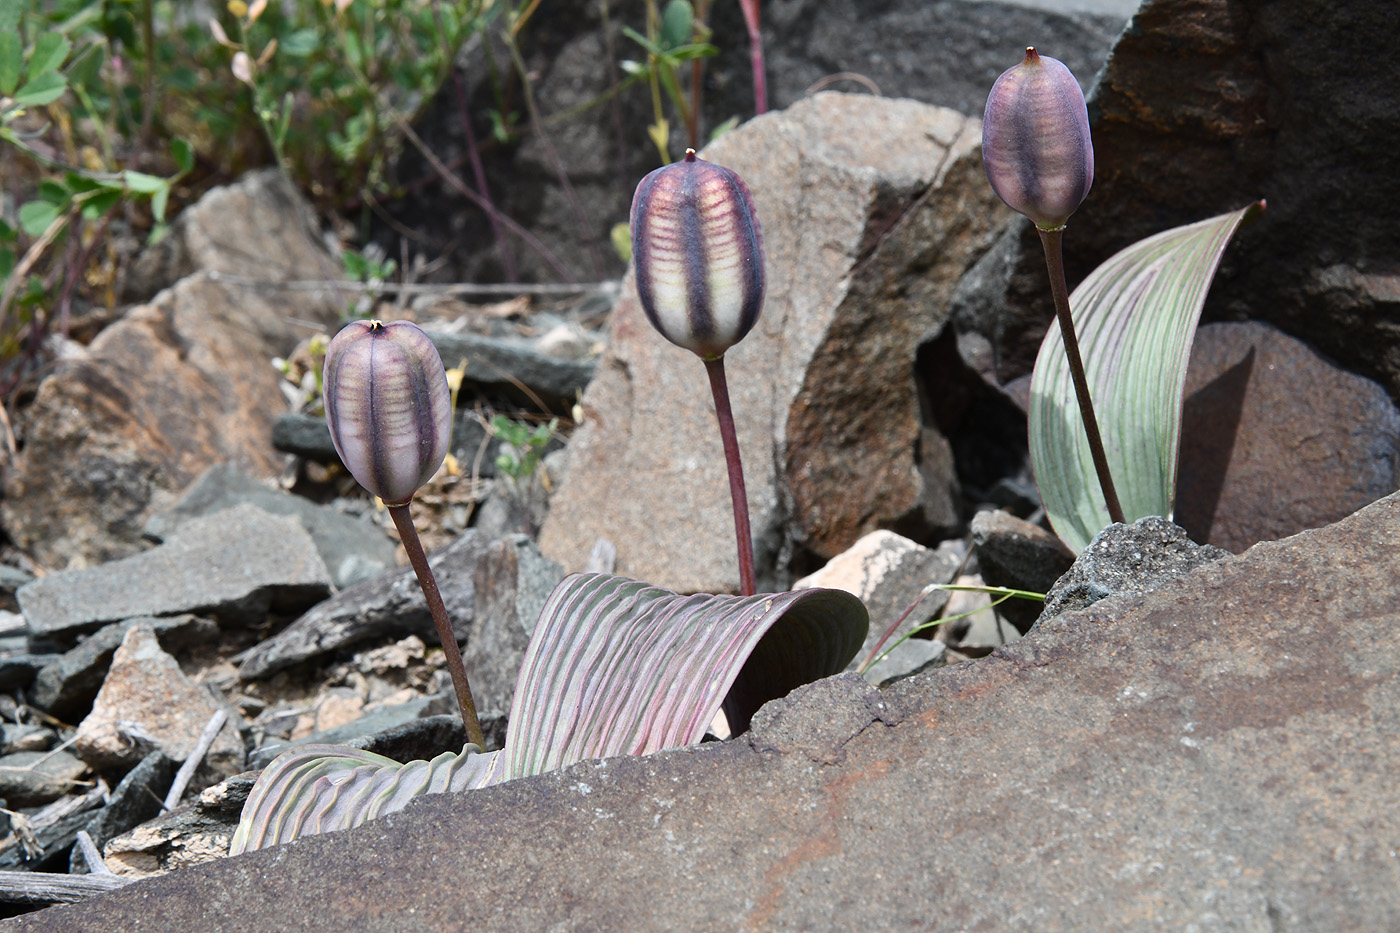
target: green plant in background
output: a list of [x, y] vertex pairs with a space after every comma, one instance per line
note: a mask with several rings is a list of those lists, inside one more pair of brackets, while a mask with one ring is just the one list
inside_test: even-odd
[[491, 422], [491, 433], [500, 439], [502, 448], [495, 462], [498, 472], [509, 480], [514, 487], [517, 497], [523, 497], [534, 482], [545, 449], [558, 430], [558, 418], [552, 418], [549, 422], [533, 425], [512, 419], [504, 415], [495, 415]]
[[[8, 395], [37, 364], [40, 346], [47, 333], [66, 334], [72, 305], [110, 221], [116, 213], [143, 204], [149, 212], [152, 240], [162, 235], [173, 184], [194, 167], [194, 151], [182, 139], [171, 139], [169, 154], [158, 159], [172, 170], [169, 175], [154, 175], [122, 164], [141, 155], [141, 147], [120, 146], [111, 106], [104, 110], [98, 102], [110, 103], [118, 94], [111, 84], [107, 37], [99, 29], [95, 6], [58, 5], [42, 12], [11, 0], [0, 4], [0, 143], [29, 160], [38, 179], [16, 211], [17, 228], [0, 220], [0, 365], [4, 366], [0, 395]], [[74, 126], [79, 123], [86, 127], [86, 138]]]
[[[1235, 212], [1148, 238], [1111, 257], [1068, 296], [1062, 260], [1062, 238], [1066, 223], [1092, 187], [1094, 163], [1085, 102], [1077, 81], [1063, 64], [1028, 47], [1024, 61], [1001, 75], [990, 93], [984, 121], [983, 154], [988, 179], [1001, 199], [1035, 223], [1045, 254], [1057, 319], [1043, 341], [1033, 372], [1028, 417], [1030, 459], [1046, 512], [1058, 535], [1077, 553], [1109, 522], [1125, 522], [1152, 515], [1172, 518], [1185, 378], [1192, 342], [1206, 294], [1227, 243], [1241, 224], [1264, 208], [1262, 201]], [[1101, 436], [1093, 398], [1107, 402], [1103, 423], [1110, 429]]]
[[709, 31], [697, 17], [689, 0], [670, 0], [662, 11], [658, 11], [655, 0], [647, 0], [647, 35], [624, 26], [622, 32], [648, 54], [645, 62], [626, 60], [622, 62], [623, 71], [634, 77], [645, 77], [651, 89], [654, 123], [647, 129], [663, 163], [670, 162], [669, 147], [670, 121], [666, 118], [662, 100], [663, 90], [687, 131], [691, 149], [699, 145], [698, 81], [692, 75], [692, 86], [697, 96], [688, 101], [680, 85], [678, 73], [682, 66], [717, 54], [717, 49], [708, 42]]
[[468, 39], [481, 32], [502, 7], [496, 0], [305, 0], [277, 4], [229, 0], [225, 20], [211, 20], [208, 34], [231, 54], [228, 69], [251, 90], [254, 112], [279, 162], [313, 194], [322, 194], [333, 176], [344, 191], [359, 195], [381, 192], [387, 184], [386, 167], [403, 147], [403, 126], [412, 122], [450, 76], [454, 56]]

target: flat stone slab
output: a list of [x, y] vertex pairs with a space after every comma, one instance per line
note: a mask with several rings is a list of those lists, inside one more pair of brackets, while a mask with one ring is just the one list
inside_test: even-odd
[[294, 916], [299, 930], [383, 930], [460, 928], [462, 919], [489, 910], [489, 925], [509, 929], [745, 930], [854, 928], [878, 930], [1394, 930], [1400, 891], [1400, 741], [1400, 494], [1338, 523], [1205, 565], [1144, 596], [1110, 598], [1049, 620], [1038, 633], [979, 660], [925, 673], [878, 692], [849, 674], [810, 685], [759, 712], [754, 731], [735, 740], [638, 758], [582, 762], [566, 770], [462, 795], [429, 797], [379, 822], [150, 879], [77, 905], [57, 907], [10, 922], [16, 931], [160, 928], [217, 931], [280, 929]]
[[185, 523], [160, 546], [130, 557], [89, 568], [61, 571], [26, 584], [16, 595], [33, 636], [70, 637], [127, 618], [191, 613], [237, 620], [261, 618], [271, 607], [293, 612], [329, 595], [330, 577], [313, 541], [296, 517], [272, 515], [254, 506], [246, 504]]

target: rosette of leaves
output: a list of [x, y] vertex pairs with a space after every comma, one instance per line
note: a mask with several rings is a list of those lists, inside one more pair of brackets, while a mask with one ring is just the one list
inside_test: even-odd
[[518, 677], [505, 749], [485, 755], [474, 745], [424, 761], [401, 764], [368, 752], [312, 745], [285, 753], [269, 765], [250, 794], [231, 848], [231, 855], [281, 843], [301, 836], [348, 828], [400, 809], [418, 795], [471, 790], [564, 767], [587, 758], [640, 754], [697, 743], [722, 707], [735, 733], [743, 729], [759, 706], [813, 680], [840, 672], [859, 650], [868, 629], [868, 611], [857, 597], [840, 590], [814, 589], [751, 596], [683, 595], [613, 574], [570, 575], [551, 593], [536, 624]]

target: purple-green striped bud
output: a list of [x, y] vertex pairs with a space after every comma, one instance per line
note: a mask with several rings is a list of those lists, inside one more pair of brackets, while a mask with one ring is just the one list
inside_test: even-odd
[[403, 505], [437, 470], [447, 454], [451, 423], [451, 397], [441, 357], [427, 334], [411, 322], [356, 321], [343, 328], [328, 345], [324, 363], [323, 396], [327, 423], [340, 460], [362, 486], [389, 505]]
[[1034, 48], [1027, 48], [1024, 61], [1003, 73], [992, 87], [985, 110], [982, 145], [985, 170], [995, 192], [1009, 206], [1031, 219], [1039, 228], [1050, 229], [1061, 227], [1085, 199], [1093, 183], [1094, 158], [1085, 100], [1081, 88], [1069, 69], [1058, 60], [1038, 55]]
[[762, 308], [765, 280], [761, 229], [749, 189], [733, 170], [696, 158], [694, 150], [688, 150], [685, 159], [653, 171], [637, 185], [630, 216], [637, 287], [642, 307], [653, 326], [669, 341], [706, 359], [719, 358], [752, 329]]

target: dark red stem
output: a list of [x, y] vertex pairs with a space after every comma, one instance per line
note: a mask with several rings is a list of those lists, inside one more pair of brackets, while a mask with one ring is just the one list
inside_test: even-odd
[[705, 361], [714, 398], [717, 417], [724, 448], [734, 515], [740, 574], [740, 595], [749, 596], [756, 594], [753, 548], [746, 492], [740, 453], [723, 364], [723, 356]]
[[1088, 385], [1069, 306], [1062, 254], [1063, 227], [1051, 230], [1036, 227], [1044, 249], [1054, 303], [1077, 400], [1093, 460], [1111, 521], [1124, 524], [1124, 515], [1113, 484]]
[[755, 100], [755, 115], [761, 115], [767, 113], [766, 75], [765, 70], [763, 46], [760, 27], [760, 19], [759, 0], [740, 0], [742, 10], [749, 35], [753, 85]]
[[485, 750], [485, 743], [458, 644], [432, 571], [412, 520], [408, 503], [387, 506], [422, 589], [442, 646], [453, 684], [468, 741]]

